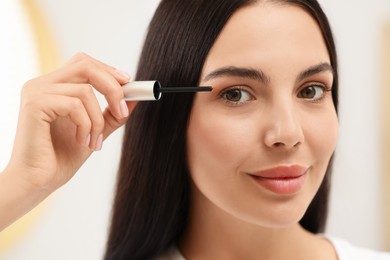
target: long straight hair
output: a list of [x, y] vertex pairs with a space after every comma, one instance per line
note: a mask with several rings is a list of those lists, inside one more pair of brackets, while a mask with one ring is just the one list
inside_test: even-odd
[[[105, 259], [146, 259], [155, 257], [179, 240], [187, 224], [190, 204], [190, 181], [186, 151], [186, 135], [189, 117], [193, 101], [193, 94], [176, 94], [163, 96], [159, 102], [142, 102], [137, 105], [126, 126], [110, 229]], [[141, 55], [136, 76], [136, 80], [147, 80], [158, 79], [163, 85], [176, 86], [188, 86], [198, 84], [204, 62], [209, 51], [227, 21], [238, 8], [257, 2], [253, 0], [162, 0], [158, 7], [150, 24]], [[308, 12], [318, 22], [326, 43], [335, 74], [332, 91], [334, 104], [337, 110], [337, 92], [338, 86], [336, 52], [330, 27], [327, 19], [316, 0], [278, 0], [277, 2], [298, 5]], [[314, 233], [321, 232], [325, 226], [328, 200], [330, 171], [331, 161], [320, 188], [300, 223], [306, 229]]]

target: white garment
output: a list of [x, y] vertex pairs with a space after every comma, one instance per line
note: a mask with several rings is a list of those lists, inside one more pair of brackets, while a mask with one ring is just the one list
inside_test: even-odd
[[177, 248], [176, 246], [171, 246], [168, 250], [158, 257], [153, 260], [185, 260], [185, 259], [181, 254]]
[[339, 260], [390, 260], [390, 253], [376, 251], [369, 249], [355, 246], [349, 243], [348, 241], [336, 238], [331, 238], [327, 237], [327, 238], [333, 245], [337, 253], [338, 257]]
[[[329, 237], [325, 237], [332, 243], [335, 249], [338, 256], [338, 260], [390, 260], [390, 253], [381, 252], [359, 247], [355, 246], [351, 244], [345, 240], [337, 238]], [[178, 249], [174, 246], [173, 246], [162, 255], [154, 260], [186, 260], [181, 254]]]

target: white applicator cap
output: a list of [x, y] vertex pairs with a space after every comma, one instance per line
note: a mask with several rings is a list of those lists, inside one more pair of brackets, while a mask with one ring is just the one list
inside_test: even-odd
[[157, 90], [161, 88], [161, 84], [157, 81], [132, 81], [122, 86], [124, 94], [124, 99], [127, 101], [140, 101], [155, 100], [159, 100], [163, 94]]
[[133, 81], [126, 84], [122, 86], [124, 94], [124, 99], [127, 101], [148, 101], [159, 100], [163, 93], [172, 93], [189, 92], [212, 91], [212, 87], [207, 86], [185, 87], [161, 87], [161, 85], [158, 81], [154, 80], [155, 81]]

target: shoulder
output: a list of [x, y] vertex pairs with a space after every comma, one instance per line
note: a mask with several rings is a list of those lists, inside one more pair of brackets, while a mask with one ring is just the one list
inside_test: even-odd
[[352, 244], [345, 240], [333, 237], [327, 237], [329, 236], [325, 237], [332, 243], [337, 253], [339, 260], [390, 260], [390, 253], [382, 252], [369, 249], [356, 246]]

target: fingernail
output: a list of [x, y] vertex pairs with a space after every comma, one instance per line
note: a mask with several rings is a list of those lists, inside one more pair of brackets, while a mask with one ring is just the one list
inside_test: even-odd
[[90, 143], [91, 135], [90, 134], [86, 137], [84, 145], [87, 147], [88, 147]]
[[120, 76], [128, 80], [130, 80], [130, 75], [123, 71], [118, 69], [116, 69], [116, 73]]
[[101, 133], [97, 139], [95, 149], [96, 151], [100, 151], [102, 148], [103, 140], [103, 136]]
[[122, 114], [122, 118], [123, 116], [124, 118], [129, 116], [129, 111], [126, 103], [124, 99], [122, 99], [120, 103], [120, 109]]

